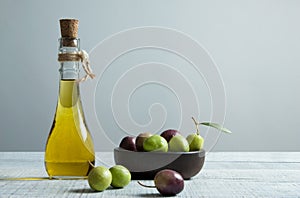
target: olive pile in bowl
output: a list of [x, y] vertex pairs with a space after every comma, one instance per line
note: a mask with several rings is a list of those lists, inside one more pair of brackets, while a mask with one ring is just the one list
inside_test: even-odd
[[114, 149], [114, 157], [115, 163], [127, 167], [131, 173], [133, 179], [153, 179], [156, 173], [164, 169], [170, 169], [176, 171], [181, 174], [184, 179], [188, 179], [199, 173], [203, 166], [205, 158], [205, 151], [203, 148], [204, 140], [199, 133], [199, 125], [204, 125], [216, 128], [224, 132], [231, 133], [229, 130], [224, 128], [217, 124], [206, 122], [199, 123], [193, 118], [192, 118], [196, 126], [196, 132], [191, 134], [186, 137], [182, 136], [178, 130], [172, 129], [165, 130], [160, 134], [142, 133], [135, 137], [133, 136], [127, 136], [122, 139], [118, 147]]

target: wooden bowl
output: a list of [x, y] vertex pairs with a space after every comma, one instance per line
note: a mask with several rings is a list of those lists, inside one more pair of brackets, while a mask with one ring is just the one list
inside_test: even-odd
[[135, 152], [127, 150], [118, 147], [114, 149], [114, 159], [116, 164], [125, 166], [131, 173], [133, 179], [153, 179], [156, 173], [161, 170], [166, 169], [170, 169], [174, 170], [178, 172], [182, 175], [184, 179], [189, 179], [199, 173], [203, 166], [205, 158], [205, 150], [196, 151], [188, 152]]

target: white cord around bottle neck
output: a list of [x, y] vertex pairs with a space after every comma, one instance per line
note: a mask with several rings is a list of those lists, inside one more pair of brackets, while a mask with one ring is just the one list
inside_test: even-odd
[[83, 68], [86, 74], [85, 76], [79, 79], [79, 83], [80, 82], [86, 81], [89, 76], [92, 79], [96, 78], [95, 77], [95, 75], [92, 70], [90, 66], [89, 56], [87, 52], [84, 50], [82, 50], [78, 52], [79, 57], [80, 56]]

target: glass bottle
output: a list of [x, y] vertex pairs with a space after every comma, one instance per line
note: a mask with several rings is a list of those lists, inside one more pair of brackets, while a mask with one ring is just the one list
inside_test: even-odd
[[[72, 56], [80, 51], [79, 42], [79, 38], [66, 37], [62, 36], [59, 41], [59, 55], [66, 55], [67, 60], [63, 61], [60, 61], [60, 76], [59, 95], [54, 119], [46, 145], [45, 154], [45, 165], [47, 173], [50, 177], [73, 176], [87, 176], [95, 161], [95, 156], [94, 147], [91, 135], [86, 124], [81, 102], [79, 88], [79, 68], [81, 64], [80, 60], [73, 57]], [[78, 20], [74, 21], [78, 24]], [[71, 58], [67, 58], [71, 54]], [[61, 29], [62, 25], [62, 19], [61, 22]], [[66, 21], [70, 23], [72, 21]]]

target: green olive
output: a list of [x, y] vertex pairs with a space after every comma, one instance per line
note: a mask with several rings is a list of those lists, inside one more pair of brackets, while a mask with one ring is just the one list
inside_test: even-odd
[[108, 188], [110, 185], [112, 181], [112, 175], [108, 168], [102, 166], [98, 166], [98, 167], [93, 168], [90, 172], [88, 176], [88, 182], [91, 188], [96, 191], [102, 191]]
[[112, 176], [112, 181], [111, 186], [115, 187], [116, 188], [120, 188], [124, 187], [129, 184], [129, 183], [131, 180], [131, 174], [127, 168], [121, 165], [116, 165], [112, 167], [108, 170], [111, 172]]

